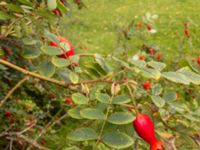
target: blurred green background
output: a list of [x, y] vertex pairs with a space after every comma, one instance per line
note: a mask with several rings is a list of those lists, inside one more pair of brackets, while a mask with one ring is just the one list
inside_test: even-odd
[[[71, 12], [64, 18], [62, 19], [61, 23], [63, 24], [62, 33], [70, 39], [75, 46], [78, 52], [92, 52], [109, 53], [116, 50], [118, 45], [117, 37], [118, 35], [117, 31], [116, 26], [127, 26], [133, 19], [136, 23], [144, 20], [142, 19], [147, 12], [158, 15], [158, 18], [152, 26], [157, 30], [157, 33], [147, 36], [147, 40], [152, 44], [158, 46], [162, 54], [167, 57], [171, 59], [171, 56], [178, 55], [186, 56], [189, 54], [192, 58], [199, 53], [199, 46], [200, 42], [199, 38], [200, 32], [199, 33], [200, 14], [199, 16], [200, 8], [200, 0], [83, 0], [86, 6], [87, 7], [80, 10], [73, 8]], [[141, 46], [141, 41], [137, 38], [133, 38], [130, 42], [131, 48], [134, 52], [138, 50]], [[191, 33], [191, 37], [187, 39], [184, 34], [184, 22], [189, 22], [189, 29]], [[146, 30], [144, 23], [142, 30]], [[71, 7], [77, 7], [75, 5]]]

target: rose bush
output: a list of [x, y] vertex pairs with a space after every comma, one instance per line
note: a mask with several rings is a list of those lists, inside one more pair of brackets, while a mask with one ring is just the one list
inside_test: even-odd
[[[72, 2], [57, 0], [50, 1], [32, 0], [34, 1], [25, 0], [13, 1], [8, 0], [0, 2], [0, 21], [1, 27], [0, 44], [1, 48], [0, 53], [0, 83], [0, 148], [21, 149], [39, 149], [88, 150], [133, 149], [151, 149], [145, 141], [150, 144], [152, 150], [166, 149], [173, 150], [177, 149], [181, 150], [188, 149], [196, 150], [199, 149], [200, 113], [199, 101], [200, 97], [200, 71], [199, 58], [194, 60], [185, 60], [176, 66], [170, 67], [165, 63], [158, 46], [153, 45], [146, 42], [145, 37], [152, 36], [156, 31], [153, 25], [154, 20], [150, 22], [144, 19], [143, 21], [147, 26], [142, 26], [142, 21], [138, 23], [133, 22], [127, 27], [120, 30], [120, 42], [124, 48], [120, 53], [116, 52], [112, 52], [108, 55], [99, 54], [81, 53], [76, 52], [76, 43], [71, 42], [68, 37], [64, 37], [59, 27], [63, 25], [58, 23], [70, 10], [70, 5], [84, 6], [83, 1], [76, 1]], [[141, 46], [136, 54], [132, 53], [127, 47], [129, 40], [133, 37], [141, 38], [142, 42]], [[138, 121], [138, 113], [146, 114], [145, 116], [147, 123]], [[185, 32], [186, 40], [194, 37], [187, 32]], [[148, 138], [143, 131], [152, 136], [150, 142]], [[55, 13], [55, 10], [60, 13]], [[133, 121], [135, 125], [134, 130]]]

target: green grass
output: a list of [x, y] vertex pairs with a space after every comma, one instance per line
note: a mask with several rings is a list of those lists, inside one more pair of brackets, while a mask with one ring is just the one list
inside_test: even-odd
[[[117, 46], [117, 31], [115, 26], [122, 26], [127, 25], [133, 18], [136, 22], [142, 19], [146, 12], [149, 12], [153, 14], [157, 14], [160, 18], [155, 22], [154, 26], [158, 29], [157, 33], [148, 37], [148, 42], [154, 45], [158, 45], [161, 51], [166, 57], [170, 58], [176, 54], [181, 53], [185, 55], [189, 54], [193, 56], [199, 53], [199, 47], [200, 39], [199, 41], [200, 34], [199, 30], [200, 18], [199, 12], [200, 8], [199, 0], [83, 0], [87, 7], [80, 10], [76, 9], [74, 4], [71, 14], [70, 12], [67, 17], [63, 18], [63, 26], [62, 33], [68, 37], [72, 41], [76, 47], [76, 51], [88, 52], [92, 52], [109, 53], [116, 50]], [[181, 44], [184, 38], [184, 24], [185, 20], [190, 22], [191, 38], [184, 43], [186, 44]], [[130, 42], [134, 51], [138, 51], [139, 47], [141, 46], [141, 42], [137, 38], [133, 38]]]

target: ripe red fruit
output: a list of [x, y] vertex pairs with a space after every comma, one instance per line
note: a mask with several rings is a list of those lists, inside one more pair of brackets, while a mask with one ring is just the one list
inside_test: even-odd
[[147, 90], [151, 89], [151, 83], [148, 81], [147, 81], [143, 83], [143, 87], [146, 91]]
[[152, 30], [152, 26], [148, 25], [146, 26], [147, 30], [150, 30], [148, 31]]
[[73, 105], [73, 103], [72, 103], [70, 98], [68, 98], [70, 97], [66, 98], [65, 103], [69, 105]]
[[156, 141], [153, 145], [152, 143], [150, 150], [163, 150], [163, 147], [161, 142], [160, 141]]
[[133, 112], [132, 107], [128, 107], [128, 110], [131, 114]]
[[142, 22], [138, 21], [136, 26], [137, 26], [138, 29], [142, 28]]
[[157, 141], [155, 135], [154, 127], [153, 123], [149, 117], [148, 115], [144, 114], [138, 114], [137, 113], [136, 118], [133, 123], [135, 129], [138, 135], [144, 140], [151, 145], [152, 144], [156, 142]]
[[189, 22], [185, 22], [184, 24], [185, 28], [188, 28], [189, 24]]
[[198, 56], [197, 61], [198, 65], [200, 65], [200, 56]]
[[52, 11], [55, 15], [59, 16], [63, 16], [62, 15], [61, 11], [57, 8]]
[[[67, 46], [68, 44], [69, 48], [69, 52], [68, 50], [65, 54], [58, 55], [58, 57], [68, 59], [69, 56], [71, 56], [75, 55], [74, 51], [74, 47], [73, 46], [70, 42], [70, 41], [65, 38], [66, 37], [61, 37], [60, 35], [59, 40], [60, 44], [61, 42], [65, 42]], [[50, 44], [50, 45], [54, 47], [58, 47], [57, 44], [51, 41]]]
[[42, 145], [45, 145], [47, 143], [45, 142], [47, 141], [44, 140], [40, 141], [41, 146]]
[[[61, 11], [57, 8], [52, 11], [55, 15], [59, 16], [63, 16], [62, 15]], [[64, 0], [62, 0], [61, 1], [64, 5]]]
[[12, 112], [7, 111], [6, 113], [5, 111], [5, 116], [9, 118], [10, 118], [12, 114], [10, 113]]
[[2, 60], [7, 61], [7, 57], [5, 55], [4, 57], [3, 55]]
[[140, 55], [139, 58], [140, 60], [144, 60], [144, 56], [142, 55]]
[[158, 54], [156, 57], [157, 60], [160, 60], [161, 58], [161, 54]]
[[81, 4], [81, 0], [75, 0], [76, 4], [79, 5]]
[[152, 55], [154, 55], [156, 52], [156, 50], [152, 48], [149, 49], [149, 54]]
[[6, 47], [5, 50], [6, 53], [11, 54], [11, 52], [10, 48]]
[[190, 33], [189, 29], [186, 29], [184, 30], [185, 36], [189, 38], [190, 37]]

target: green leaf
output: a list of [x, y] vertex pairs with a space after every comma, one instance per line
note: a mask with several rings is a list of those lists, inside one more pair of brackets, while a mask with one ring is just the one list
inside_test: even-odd
[[70, 65], [70, 62], [68, 60], [61, 58], [60, 58], [56, 56], [51, 58], [53, 59], [51, 60], [52, 64], [53, 64], [57, 67], [66, 67]]
[[61, 48], [65, 50], [65, 52], [68, 52], [70, 50], [70, 46], [69, 43], [64, 42], [60, 42], [60, 44], [59, 44]]
[[63, 54], [62, 50], [59, 48], [51, 46], [44, 46], [40, 49], [46, 54], [52, 56]]
[[73, 108], [68, 110], [68, 115], [73, 118], [76, 119], [82, 119], [82, 118], [80, 114], [80, 107], [75, 107]]
[[19, 6], [22, 8], [25, 13], [32, 13], [32, 10], [35, 9], [31, 6], [23, 5]]
[[157, 70], [149, 68], [143, 68], [141, 71], [142, 75], [147, 78], [152, 78], [156, 80], [160, 79], [161, 73]]
[[162, 71], [166, 66], [166, 64], [164, 63], [159, 62], [155, 61], [152, 61], [148, 62], [148, 65], [159, 71]]
[[193, 72], [188, 68], [190, 67], [185, 67], [177, 71], [178, 72], [182, 74], [192, 83], [198, 85], [200, 84], [200, 75]]
[[47, 0], [47, 5], [49, 10], [51, 11], [57, 8], [57, 0]]
[[55, 72], [55, 68], [53, 64], [49, 62], [45, 63], [43, 63], [39, 65], [37, 69], [38, 69], [39, 73], [44, 76], [49, 77], [53, 76]]
[[81, 150], [81, 149], [75, 146], [70, 146], [72, 147], [68, 147], [61, 149], [64, 150]]
[[135, 118], [131, 113], [125, 112], [116, 112], [112, 114], [108, 117], [108, 122], [110, 122], [110, 123], [119, 125], [132, 123]]
[[110, 72], [111, 71], [111, 67], [107, 64], [104, 58], [99, 54], [95, 54], [94, 57], [95, 55], [95, 59], [96, 61], [102, 68], [103, 69], [107, 72]]
[[68, 11], [67, 7], [59, 0], [57, 4], [58, 4], [57, 7], [61, 12], [62, 14], [66, 14]]
[[141, 60], [130, 59], [132, 60], [130, 61], [131, 63], [132, 64], [137, 67], [140, 68], [145, 68], [146, 64], [146, 62]]
[[112, 103], [117, 104], [122, 104], [129, 103], [131, 100], [129, 96], [124, 95], [121, 95], [114, 97], [112, 101]]
[[27, 48], [28, 49], [24, 49], [22, 53], [22, 56], [27, 59], [34, 59], [40, 56], [40, 54], [41, 54], [39, 50], [35, 49]]
[[55, 43], [55, 44], [59, 45], [59, 40], [57, 36], [55, 34], [51, 33], [47, 30], [45, 30], [44, 33], [45, 37], [50, 41]]
[[20, 2], [27, 5], [32, 5], [32, 3], [28, 0], [17, 0]]
[[96, 93], [95, 96], [96, 94], [96, 99], [102, 103], [107, 103], [108, 105], [110, 98], [111, 97], [107, 94], [101, 93]]
[[92, 129], [90, 128], [79, 128], [77, 129], [68, 135], [67, 138], [73, 141], [79, 141], [94, 140], [98, 138], [98, 137], [97, 133]]
[[103, 142], [107, 145], [113, 148], [119, 149], [123, 149], [131, 146], [132, 144], [133, 146], [133, 138], [124, 133], [120, 132], [107, 132], [109, 133], [105, 133], [102, 138]]
[[118, 57], [112, 57], [113, 61], [114, 60], [124, 67], [129, 68], [130, 68], [129, 64], [122, 60], [117, 58]]
[[10, 19], [10, 16], [6, 13], [2, 11], [0, 11], [0, 20], [5, 20]]
[[152, 95], [160, 95], [162, 93], [162, 89], [163, 90], [161, 85], [159, 84], [155, 84], [152, 88]]
[[188, 85], [190, 84], [190, 82], [183, 74], [176, 72], [163, 72], [162, 75], [163, 77], [171, 81], [178, 83], [180, 83]]
[[165, 90], [163, 97], [167, 103], [167, 101], [172, 101], [176, 100], [177, 96], [175, 91], [171, 90]]
[[24, 44], [29, 45], [36, 45], [37, 44], [37, 40], [34, 40], [30, 38], [23, 38], [22, 40]]
[[83, 104], [87, 104], [89, 100], [89, 99], [82, 94], [80, 93], [75, 93], [72, 95], [72, 99], [75, 104], [79, 104], [82, 105]]
[[82, 109], [80, 112], [80, 114], [83, 118], [95, 120], [95, 119], [100, 120], [104, 120], [105, 118], [105, 116], [101, 110], [93, 108], [84, 108], [86, 109]]
[[77, 63], [78, 63], [80, 58], [78, 55], [72, 55], [74, 56], [70, 56], [69, 59], [72, 61], [70, 62]]
[[192, 70], [200, 74], [200, 65], [197, 64], [197, 62], [194, 62], [190, 60], [188, 60], [188, 63]]
[[70, 70], [69, 77], [70, 81], [75, 84], [79, 82], [79, 76], [75, 73], [71, 71]]
[[22, 12], [23, 11], [21, 7], [17, 5], [11, 4], [7, 4], [6, 7], [7, 8], [11, 10], [11, 11], [18, 12]]
[[4, 66], [0, 64], [0, 70], [6, 70], [8, 69]]
[[156, 106], [160, 108], [164, 106], [165, 104], [165, 100], [159, 96], [151, 96], [151, 98], [153, 102]]

